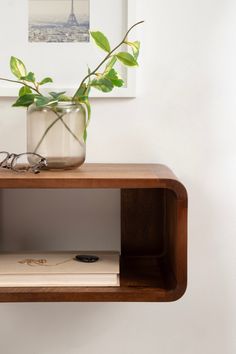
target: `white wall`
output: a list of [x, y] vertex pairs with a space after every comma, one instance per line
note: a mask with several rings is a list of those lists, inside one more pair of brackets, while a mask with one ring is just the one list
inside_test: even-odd
[[[0, 352], [4, 354], [20, 353], [25, 354], [102, 354], [106, 353], [123, 354], [159, 353], [164, 354], [232, 354], [236, 353], [235, 330], [235, 274], [236, 190], [235, 186], [236, 174], [236, 99], [236, 23], [235, 18], [236, 2], [232, 0], [138, 0], [138, 19], [146, 19], [145, 27], [139, 31], [143, 46], [141, 64], [138, 73], [138, 99], [98, 100], [93, 102], [93, 117], [89, 132], [87, 162], [161, 162], [171, 166], [187, 187], [189, 194], [189, 282], [187, 292], [183, 299], [175, 303], [159, 304], [102, 304], [0, 304], [0, 311]], [[1, 100], [0, 117], [0, 147], [9, 150], [22, 151], [25, 147], [25, 121], [24, 112], [9, 108], [10, 100]], [[113, 208], [117, 208], [115, 195], [110, 195]], [[14, 195], [8, 195], [14, 203]]]

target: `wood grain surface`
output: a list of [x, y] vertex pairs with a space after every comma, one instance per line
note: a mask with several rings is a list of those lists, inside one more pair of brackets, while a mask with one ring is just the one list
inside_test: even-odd
[[187, 193], [185, 187], [168, 167], [158, 164], [86, 164], [76, 170], [60, 171], [43, 171], [37, 175], [30, 173], [17, 173], [5, 170], [0, 170], [0, 189], [31, 188], [41, 189], [46, 188], [92, 188], [121, 189], [121, 272], [120, 276], [121, 284], [118, 288], [57, 287], [53, 288], [0, 288], [0, 302], [72, 301], [130, 301], [134, 302], [155, 301], [173, 301], [178, 299], [184, 294], [187, 284]]

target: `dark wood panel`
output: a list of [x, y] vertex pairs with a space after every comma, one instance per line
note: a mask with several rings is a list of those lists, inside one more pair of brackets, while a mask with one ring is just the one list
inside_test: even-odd
[[160, 189], [123, 189], [121, 193], [121, 249], [123, 255], [159, 255], [163, 254], [165, 241], [164, 240], [164, 219], [165, 215], [164, 204], [164, 190]]
[[168, 265], [169, 271], [176, 280], [176, 292], [178, 288], [182, 295], [185, 291], [187, 286], [187, 199], [183, 200], [177, 199], [173, 191], [169, 190], [165, 190], [166, 207], [165, 230], [165, 239], [167, 244], [166, 249], [166, 264]]
[[181, 297], [182, 294], [172, 290], [168, 291], [164, 289], [135, 287], [133, 288], [124, 288], [120, 287], [118, 291], [110, 288], [103, 288], [91, 290], [92, 289], [70, 288], [63, 288], [56, 291], [52, 288], [42, 288], [38, 289], [34, 288], [22, 288], [10, 289], [8, 288], [0, 292], [0, 302], [77, 302], [169, 302], [174, 301]]

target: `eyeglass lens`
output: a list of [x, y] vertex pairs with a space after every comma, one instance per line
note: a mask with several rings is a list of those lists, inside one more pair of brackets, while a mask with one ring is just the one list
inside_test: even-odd
[[6, 152], [0, 152], [0, 166], [5, 165], [7, 160], [8, 160], [9, 154]]
[[31, 153], [24, 153], [26, 154], [21, 154], [15, 157], [12, 162], [12, 168], [16, 169], [17, 170], [26, 171], [30, 169], [33, 169], [38, 167], [41, 168], [46, 165], [44, 161], [45, 161], [45, 159], [38, 155]]
[[0, 167], [3, 167], [15, 170], [20, 172], [23, 171], [29, 171], [29, 170], [35, 173], [38, 173], [40, 169], [41, 169], [47, 165], [46, 160], [46, 159], [39, 155], [34, 153], [23, 153], [18, 155], [13, 153], [14, 154], [10, 154], [7, 152], [0, 152]]

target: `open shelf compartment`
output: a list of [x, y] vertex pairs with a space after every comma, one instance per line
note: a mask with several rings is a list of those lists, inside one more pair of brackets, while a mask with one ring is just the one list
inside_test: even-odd
[[117, 188], [121, 190], [121, 260], [120, 287], [48, 287], [36, 288], [28, 287], [0, 288], [0, 302], [9, 302], [86, 301], [124, 301], [141, 302], [174, 301], [178, 299], [184, 294], [187, 284], [187, 196], [185, 188], [168, 168], [162, 165], [115, 165], [90, 164], [82, 166], [81, 170], [65, 172], [44, 172], [39, 175], [17, 175], [7, 171], [0, 172], [0, 189], [7, 188]]

